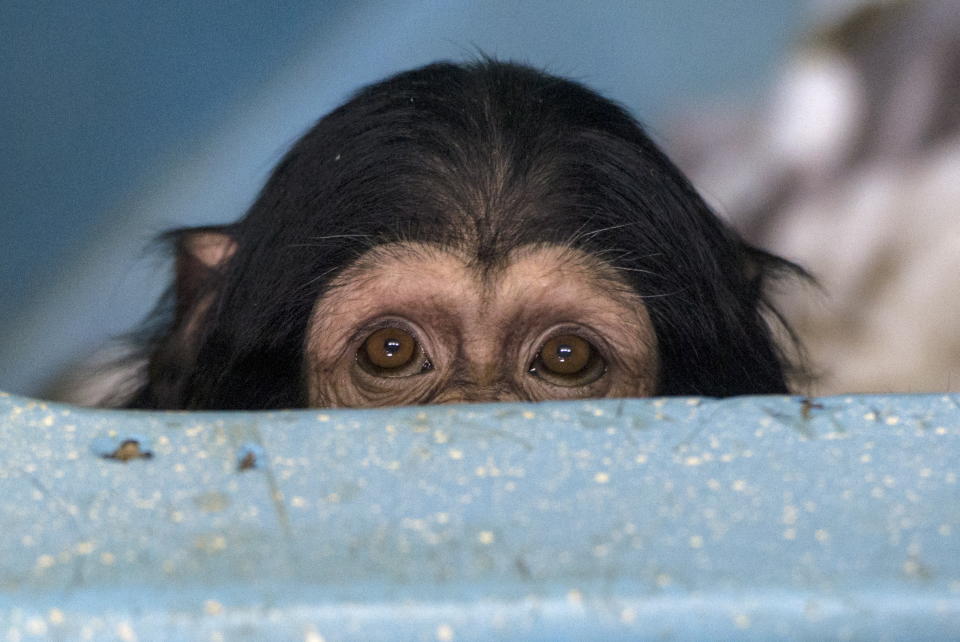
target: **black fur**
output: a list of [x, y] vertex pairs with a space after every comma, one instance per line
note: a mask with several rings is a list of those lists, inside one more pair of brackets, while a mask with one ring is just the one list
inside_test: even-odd
[[313, 306], [338, 271], [374, 244], [395, 240], [414, 240], [467, 246], [480, 266], [497, 264], [514, 247], [531, 242], [568, 243], [604, 258], [645, 298], [660, 348], [659, 395], [724, 395], [786, 392], [785, 362], [764, 319], [763, 285], [768, 276], [797, 269], [791, 264], [746, 245], [715, 216], [686, 179], [621, 107], [578, 84], [519, 65], [486, 60], [466, 65], [436, 64], [403, 73], [359, 91], [350, 101], [319, 121], [284, 157], [244, 218], [225, 229], [237, 242], [238, 250], [221, 271], [204, 281], [216, 299], [206, 314], [194, 350], [183, 350], [173, 338], [185, 315], [176, 313], [152, 341], [148, 381], [129, 405], [152, 408], [268, 408], [304, 406], [306, 397], [302, 379], [305, 329]]

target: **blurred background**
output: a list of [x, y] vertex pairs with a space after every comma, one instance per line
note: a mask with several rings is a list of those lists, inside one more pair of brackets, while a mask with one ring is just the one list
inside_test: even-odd
[[818, 278], [823, 289], [787, 287], [778, 299], [806, 343], [816, 380], [802, 383], [812, 393], [959, 390], [960, 384], [960, 9], [954, 0], [924, 2], [751, 0], [546, 1], [540, 2], [447, 0], [286, 2], [42, 3], [13, 0], [0, 4], [0, 367], [0, 391], [83, 400], [83, 363], [110, 358], [117, 340], [143, 321], [170, 278], [170, 263], [151, 241], [169, 227], [230, 222], [242, 215], [270, 170], [300, 133], [362, 85], [437, 59], [465, 60], [483, 53], [524, 62], [583, 82], [627, 106], [692, 178], [711, 203], [751, 240], [804, 265]]

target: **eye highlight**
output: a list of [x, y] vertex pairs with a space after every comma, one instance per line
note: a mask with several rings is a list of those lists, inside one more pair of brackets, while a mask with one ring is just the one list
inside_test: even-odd
[[410, 332], [398, 327], [386, 327], [375, 331], [366, 338], [357, 353], [357, 363], [369, 374], [381, 377], [405, 377], [423, 373], [433, 368], [432, 364], [419, 343]]
[[584, 338], [574, 334], [562, 334], [553, 337], [544, 342], [529, 369], [529, 373], [555, 385], [566, 387], [574, 387], [587, 385], [599, 379], [606, 372], [606, 363], [592, 344]]

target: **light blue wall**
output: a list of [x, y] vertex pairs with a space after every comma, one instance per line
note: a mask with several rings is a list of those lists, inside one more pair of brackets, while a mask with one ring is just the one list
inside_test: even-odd
[[272, 165], [302, 130], [359, 86], [399, 70], [441, 58], [467, 59], [479, 52], [525, 61], [581, 80], [625, 104], [654, 129], [672, 109], [724, 92], [751, 92], [761, 86], [802, 24], [802, 6], [790, 0], [603, 2], [432, 1], [366, 2], [217, 3], [173, 2], [2, 3], [0, 13], [0, 302], [0, 388], [34, 395], [68, 361], [85, 354], [136, 324], [147, 313], [169, 275], [164, 261], [145, 252], [152, 237], [170, 226], [229, 221], [240, 216]]

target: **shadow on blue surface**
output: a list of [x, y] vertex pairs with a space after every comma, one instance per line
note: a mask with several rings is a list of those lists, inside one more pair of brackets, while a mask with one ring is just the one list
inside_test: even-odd
[[946, 639], [960, 634], [960, 397], [945, 395], [835, 397], [809, 400], [793, 397], [687, 398], [245, 413], [173, 413], [88, 410], [0, 394], [0, 636], [111, 639], [557, 639], [876, 638]]

